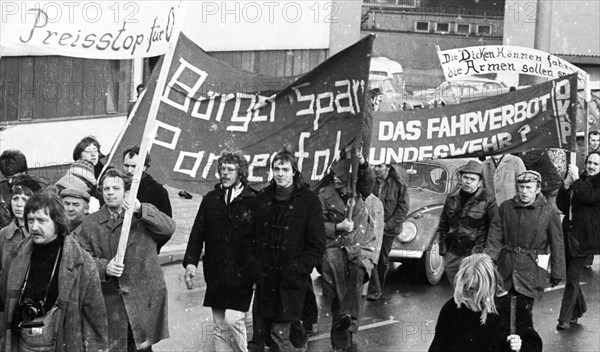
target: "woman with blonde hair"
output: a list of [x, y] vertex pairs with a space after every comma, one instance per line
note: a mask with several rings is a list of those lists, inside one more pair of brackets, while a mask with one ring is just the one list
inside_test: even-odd
[[542, 351], [542, 340], [534, 329], [531, 315], [526, 308], [526, 303], [522, 297], [516, 297], [514, 330], [511, 334], [511, 297], [501, 286], [502, 280], [494, 265], [493, 261], [487, 254], [479, 253], [467, 257], [462, 260], [454, 284], [454, 297], [445, 303], [440, 312], [437, 323], [434, 338], [428, 352], [474, 351], [481, 352], [519, 351], [524, 352]]

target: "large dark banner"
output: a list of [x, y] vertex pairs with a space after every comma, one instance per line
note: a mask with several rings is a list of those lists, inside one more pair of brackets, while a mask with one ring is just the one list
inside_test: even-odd
[[497, 154], [522, 152], [536, 149], [557, 148], [576, 150], [575, 136], [576, 126], [577, 78], [575, 73], [531, 87], [468, 103], [434, 109], [392, 112], [375, 112], [373, 116], [373, 129], [369, 160], [396, 163], [436, 158], [483, 156]]
[[313, 182], [322, 178], [340, 150], [360, 137], [363, 114], [363, 104], [368, 81], [368, 75], [373, 36], [367, 36], [343, 51], [333, 56], [313, 70], [295, 79], [264, 76], [237, 69], [210, 56], [183, 35], [178, 42], [160, 101], [152, 101], [159, 72], [154, 72], [152, 79], [114, 154], [112, 164], [120, 169], [123, 150], [140, 143], [146, 119], [151, 104], [160, 104], [154, 130], [149, 135], [152, 140], [151, 150], [152, 164], [149, 172], [160, 181], [175, 187], [194, 192], [204, 192], [217, 181], [216, 161], [223, 150], [242, 151], [251, 164], [249, 182], [261, 184], [270, 180], [270, 163], [272, 156], [284, 146], [289, 146], [296, 152], [305, 180]]

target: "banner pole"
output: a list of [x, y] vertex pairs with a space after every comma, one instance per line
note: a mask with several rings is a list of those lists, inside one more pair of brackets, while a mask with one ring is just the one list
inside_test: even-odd
[[[120, 236], [118, 248], [115, 257], [115, 263], [123, 264], [125, 254], [132, 220], [134, 203], [136, 199], [142, 174], [143, 165], [152, 140], [155, 137], [149, 135], [153, 130], [157, 114], [160, 106], [161, 96], [164, 89], [175, 50], [181, 31], [183, 21], [181, 18], [176, 23], [173, 31], [174, 39], [165, 55], [160, 71], [153, 97], [152, 102], [145, 126], [140, 145], [139, 157], [137, 161], [136, 172], [133, 177], [130, 190], [127, 199], [129, 206], [125, 213]], [[179, 14], [182, 16], [185, 12], [185, 6], [186, 2], [180, 2]]]

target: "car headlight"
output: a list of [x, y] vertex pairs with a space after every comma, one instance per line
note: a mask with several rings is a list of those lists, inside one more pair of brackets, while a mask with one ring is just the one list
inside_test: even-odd
[[412, 222], [407, 221], [403, 223], [402, 231], [401, 232], [397, 237], [400, 242], [405, 243], [412, 241], [415, 238], [417, 234], [417, 229], [416, 225]]

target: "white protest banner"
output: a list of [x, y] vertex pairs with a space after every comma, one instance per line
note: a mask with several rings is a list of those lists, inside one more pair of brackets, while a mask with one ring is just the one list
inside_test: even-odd
[[169, 43], [177, 39], [173, 35], [174, 22], [181, 20], [179, 12], [180, 1], [142, 1], [136, 2], [108, 1], [67, 1], [63, 2], [43, 1], [1, 1], [1, 11], [0, 52], [5, 56], [33, 56], [56, 55], [97, 59], [128, 59], [162, 55], [167, 51]]
[[455, 80], [478, 74], [497, 73], [512, 73], [533, 75], [547, 78], [553, 80], [574, 73], [578, 73], [578, 85], [583, 89], [587, 78], [587, 73], [574, 65], [554, 55], [539, 50], [523, 47], [503, 45], [490, 45], [486, 46], [478, 46], [445, 50], [438, 50], [437, 52], [446, 80]]

